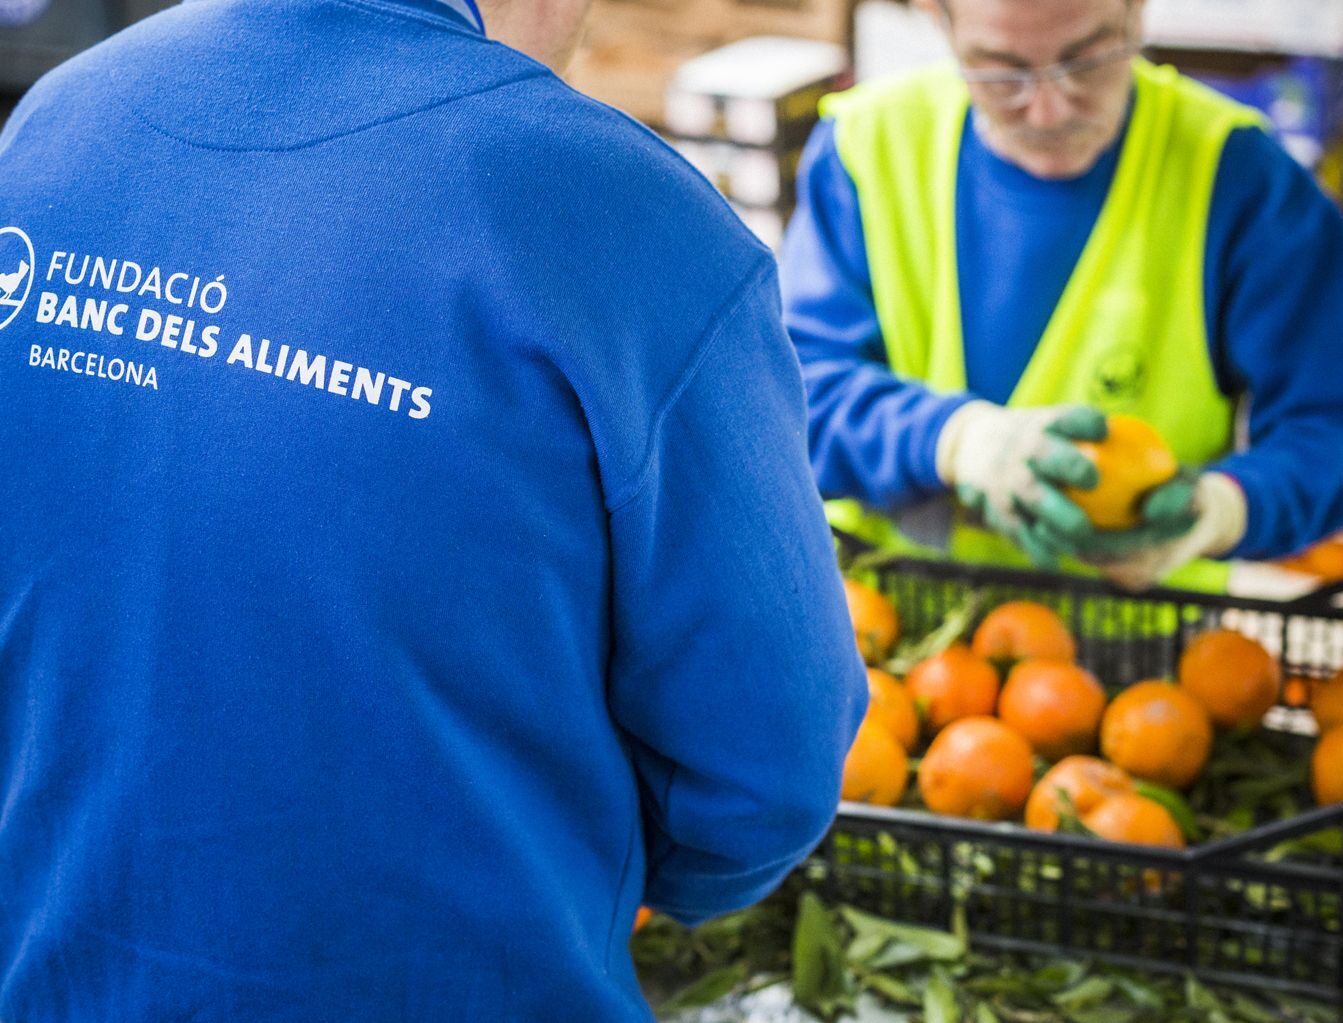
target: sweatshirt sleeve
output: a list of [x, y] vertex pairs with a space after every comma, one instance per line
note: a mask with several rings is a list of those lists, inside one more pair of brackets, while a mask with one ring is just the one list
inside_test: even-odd
[[824, 497], [855, 497], [874, 507], [893, 510], [910, 505], [946, 490], [936, 472], [936, 444], [944, 423], [971, 395], [936, 395], [919, 383], [899, 378], [889, 368], [874, 302], [857, 193], [836, 149], [833, 120], [822, 120], [809, 139], [799, 172], [798, 205], [787, 232], [780, 260], [785, 322], [801, 363], [808, 402], [808, 437], [813, 470]]
[[1248, 447], [1211, 466], [1231, 474], [1242, 486], [1248, 501], [1248, 532], [1231, 556], [1267, 559], [1288, 554], [1343, 526], [1343, 392], [1338, 369], [1343, 360], [1343, 216], [1305, 170], [1260, 129], [1241, 129], [1229, 137], [1216, 183], [1208, 242], [1208, 292], [1211, 354], [1224, 393], [1249, 396]]
[[644, 469], [632, 493], [611, 508], [614, 638], [609, 691], [613, 713], [625, 732], [640, 777], [648, 868], [645, 903], [688, 924], [747, 905], [768, 894], [822, 838], [836, 811], [843, 762], [866, 706], [866, 679], [853, 639], [831, 540], [806, 459], [803, 397], [796, 361], [780, 323], [777, 286], [771, 263], [722, 311], [658, 422]]

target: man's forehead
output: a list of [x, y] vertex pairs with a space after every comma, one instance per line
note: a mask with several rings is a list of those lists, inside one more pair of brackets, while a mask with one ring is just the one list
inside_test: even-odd
[[990, 50], [1049, 58], [1056, 56], [1059, 51], [1113, 29], [1122, 29], [1133, 0], [940, 0], [962, 41]]

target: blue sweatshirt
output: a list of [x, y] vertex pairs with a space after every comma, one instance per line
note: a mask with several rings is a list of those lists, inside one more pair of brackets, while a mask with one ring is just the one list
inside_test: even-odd
[[[824, 120], [815, 130], [803, 158], [796, 211], [780, 258], [786, 321], [799, 354], [808, 391], [813, 468], [825, 496], [855, 496], [876, 507], [901, 507], [945, 491], [934, 469], [937, 438], [950, 413], [976, 395], [1003, 404], [1011, 394], [1040, 339], [1098, 217], [1113, 178], [1122, 138], [1085, 174], [1073, 180], [1042, 181], [996, 156], [967, 125], [959, 157], [956, 224], [968, 394], [936, 395], [917, 382], [898, 379], [889, 369], [875, 309], [856, 190], [836, 151], [833, 122]], [[1220, 388], [1230, 397], [1250, 396], [1247, 448], [1210, 466], [1231, 473], [1245, 489], [1249, 508], [1248, 532], [1232, 555], [1261, 559], [1287, 554], [1343, 526], [1343, 400], [1338, 367], [1343, 361], [1343, 217], [1304, 170], [1261, 130], [1244, 128], [1230, 135], [1217, 173], [1208, 231], [1204, 289], [1210, 356]]]
[[641, 901], [693, 923], [765, 895], [825, 832], [838, 800], [841, 766], [867, 694], [806, 452], [804, 390], [781, 317], [774, 265], [705, 182], [653, 136], [430, 0], [198, 0], [151, 19], [60, 68], [31, 91], [0, 138], [0, 735], [0, 1020], [28, 1023], [648, 1020], [626, 945]]

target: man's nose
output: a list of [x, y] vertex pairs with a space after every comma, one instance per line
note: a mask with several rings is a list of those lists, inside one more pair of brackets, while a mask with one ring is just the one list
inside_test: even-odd
[[1030, 127], [1045, 130], [1057, 128], [1069, 120], [1073, 112], [1072, 102], [1056, 79], [1045, 79], [1036, 81], [1030, 100], [1025, 110], [1025, 120]]

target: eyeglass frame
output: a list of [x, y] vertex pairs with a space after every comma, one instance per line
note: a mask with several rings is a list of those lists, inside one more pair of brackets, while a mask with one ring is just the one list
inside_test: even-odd
[[980, 69], [968, 68], [957, 58], [960, 76], [970, 85], [1003, 85], [1018, 84], [1021, 94], [1009, 100], [997, 100], [1006, 109], [1021, 109], [1028, 106], [1042, 82], [1053, 82], [1066, 97], [1073, 98], [1084, 94], [1085, 90], [1070, 90], [1065, 83], [1073, 76], [1138, 56], [1142, 50], [1142, 43], [1130, 39], [1120, 46], [1104, 53], [1056, 62], [1041, 68], [1001, 69]]

